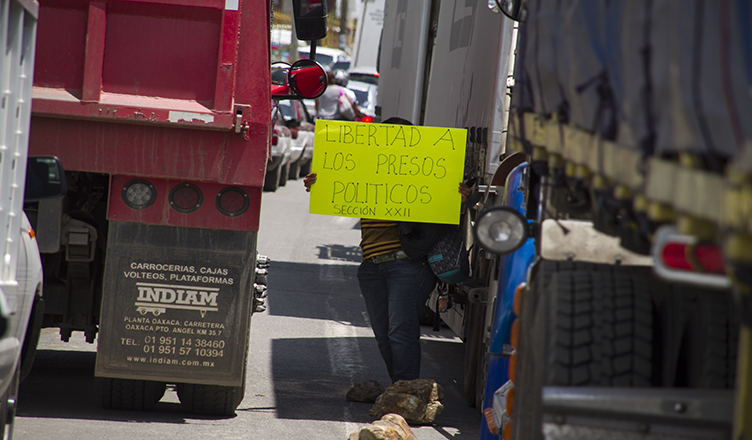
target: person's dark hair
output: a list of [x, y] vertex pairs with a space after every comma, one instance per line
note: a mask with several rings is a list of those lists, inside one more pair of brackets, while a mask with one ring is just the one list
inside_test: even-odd
[[328, 71], [327, 74], [327, 82], [329, 85], [336, 84], [336, 77], [334, 72], [330, 71]]
[[403, 118], [397, 117], [391, 117], [386, 120], [385, 120], [381, 122], [385, 124], [404, 125], [413, 125], [410, 121]]

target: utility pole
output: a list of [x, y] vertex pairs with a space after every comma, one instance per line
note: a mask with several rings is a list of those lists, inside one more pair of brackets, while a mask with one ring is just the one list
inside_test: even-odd
[[[349, 0], [341, 0], [340, 21], [340, 37], [338, 43], [339, 49], [345, 50], [346, 48], [350, 33], [348, 17], [349, 17]], [[344, 35], [344, 42], [342, 36]]]
[[289, 46], [289, 58], [290, 64], [298, 60], [298, 40], [296, 31], [295, 26], [293, 21], [291, 28], [291, 42]]

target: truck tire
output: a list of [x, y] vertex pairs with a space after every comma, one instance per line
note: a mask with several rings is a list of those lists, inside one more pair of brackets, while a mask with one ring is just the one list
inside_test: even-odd
[[299, 175], [300, 177], [304, 177], [311, 173], [312, 171], [312, 160], [306, 160], [304, 164], [301, 167]]
[[476, 389], [475, 408], [482, 414], [488, 375], [489, 356], [488, 349], [489, 351], [489, 346], [488, 342], [482, 342], [480, 349], [481, 356], [477, 364], [476, 383]]
[[738, 326], [731, 292], [705, 291], [698, 288], [693, 295], [685, 291], [676, 293], [676, 297], [684, 296], [684, 300], [688, 302], [689, 316], [678, 365], [678, 376], [682, 378], [680, 385], [696, 388], [731, 389], [735, 384], [738, 332]]
[[19, 387], [21, 379], [21, 369], [18, 364], [7, 390], [0, 398], [2, 400], [0, 403], [0, 427], [2, 427], [2, 434], [0, 438], [4, 440], [12, 438], [17, 407]]
[[576, 386], [648, 387], [652, 385], [653, 369], [652, 359], [653, 349], [653, 309], [648, 278], [625, 273], [617, 269], [593, 273], [586, 271], [556, 273], [551, 280], [549, 322], [557, 328], [549, 337], [546, 385]]
[[464, 331], [465, 338], [464, 345], [464, 381], [463, 388], [466, 401], [469, 406], [477, 408], [480, 412], [482, 404], [482, 396], [480, 399], [481, 405], [478, 405], [478, 383], [481, 379], [479, 375], [481, 359], [485, 357], [485, 352], [482, 352], [483, 327], [485, 316], [485, 307], [479, 304], [469, 303], [467, 306], [467, 313], [465, 314]]
[[265, 178], [264, 180], [263, 191], [273, 192], [277, 190], [279, 186], [280, 176], [281, 167], [277, 166], [274, 170], [266, 172]]
[[282, 187], [286, 186], [288, 179], [289, 174], [290, 164], [288, 163], [281, 169], [279, 179], [279, 186]]
[[149, 411], [153, 409], [165, 393], [166, 387], [166, 383], [151, 381], [108, 378], [97, 378], [97, 386], [99, 391], [102, 407], [106, 409], [135, 410]]
[[235, 410], [242, 400], [244, 387], [232, 387], [212, 385], [188, 384], [177, 384], [177, 394], [184, 409], [190, 413], [208, 415], [231, 416], [235, 416]]
[[42, 322], [44, 317], [44, 302], [43, 298], [36, 296], [33, 305], [21, 353], [21, 361], [20, 380], [23, 381], [31, 371], [35, 357], [39, 340], [41, 333]]
[[301, 171], [301, 163], [303, 160], [302, 156], [301, 158], [294, 162], [295, 163], [290, 164], [290, 167], [288, 175], [288, 179], [291, 180], [297, 180]]
[[648, 277], [620, 267], [574, 263], [542, 262], [523, 301], [517, 366], [514, 420], [512, 426], [517, 438], [542, 439], [542, 405], [541, 392], [544, 385], [567, 386], [610, 386], [617, 387], [650, 386], [653, 382], [653, 308]]

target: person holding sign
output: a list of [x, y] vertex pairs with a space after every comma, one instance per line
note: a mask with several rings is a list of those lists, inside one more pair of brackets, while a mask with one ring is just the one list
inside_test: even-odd
[[[358, 270], [358, 280], [372, 327], [379, 349], [392, 381], [417, 379], [420, 375], [421, 352], [420, 345], [420, 327], [419, 320], [427, 300], [436, 285], [436, 278], [431, 269], [425, 256], [419, 259], [409, 259], [400, 244], [398, 221], [368, 218], [361, 218], [361, 247], [363, 254], [363, 261]], [[312, 185], [317, 181], [317, 174], [309, 174], [303, 179], [306, 190], [310, 192]], [[413, 125], [405, 119], [393, 117], [385, 120], [383, 124]], [[459, 190], [463, 201], [470, 195], [471, 189], [460, 182]]]

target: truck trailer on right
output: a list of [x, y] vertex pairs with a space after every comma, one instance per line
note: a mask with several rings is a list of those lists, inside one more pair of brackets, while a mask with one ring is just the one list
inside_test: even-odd
[[[479, 160], [468, 160], [466, 175], [476, 178], [485, 194], [503, 192], [505, 168], [500, 160], [521, 152], [527, 165], [520, 181], [504, 191], [522, 192], [522, 206], [504, 207], [504, 198], [483, 198], [463, 220], [477, 232], [468, 238], [474, 276], [462, 285], [449, 287], [449, 310], [430, 304], [466, 342], [466, 382], [467, 401], [485, 411], [481, 437], [512, 439], [752, 439], [752, 139], [752, 7], [745, 1], [714, 2], [666, 0], [590, 2], [574, 0], [489, 0], [489, 6], [516, 22], [517, 32], [468, 1], [426, 1], [422, 27], [401, 28], [399, 24], [417, 5], [387, 1], [380, 71], [382, 84], [399, 77], [393, 55], [411, 44], [407, 37], [421, 28], [428, 37], [414, 40], [427, 54], [417, 56], [415, 94], [403, 87], [379, 97], [383, 114], [411, 117], [420, 124], [470, 126], [469, 152], [480, 149]], [[511, 260], [500, 254], [518, 249], [532, 237], [536, 254], [523, 286], [504, 290], [498, 275]], [[502, 344], [494, 341], [501, 315], [509, 325], [499, 331], [510, 337]], [[438, 67], [440, 60], [456, 55], [454, 67]], [[494, 356], [507, 358], [504, 367], [494, 368]], [[485, 49], [486, 57], [456, 57]], [[446, 57], [442, 58], [442, 38], [449, 37]], [[446, 121], [430, 116], [438, 112], [455, 117]], [[507, 59], [514, 76], [507, 80]], [[504, 84], [512, 101], [505, 103]], [[383, 46], [392, 37], [395, 47]]]
[[[513, 324], [510, 375], [515, 390], [504, 395], [508, 418], [499, 433], [506, 438], [528, 439], [543, 438], [752, 438], [752, 212], [752, 94], [752, 8], [742, 1], [630, 1], [594, 2], [530, 0], [499, 5], [519, 26], [507, 148], [526, 153], [530, 166], [526, 214], [534, 226], [525, 232], [535, 237], [537, 259], [529, 271], [527, 288], [517, 290], [517, 324]], [[508, 226], [520, 228], [527, 224], [508, 216]]]

